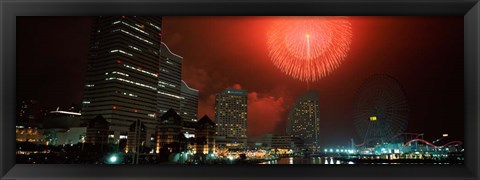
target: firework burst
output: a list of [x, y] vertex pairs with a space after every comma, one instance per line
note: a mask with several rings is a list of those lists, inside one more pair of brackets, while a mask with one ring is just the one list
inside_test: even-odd
[[346, 57], [350, 47], [352, 36], [351, 25], [346, 17], [289, 17], [276, 20], [272, 29], [267, 34], [269, 54], [275, 66], [285, 73], [295, 78], [305, 82], [314, 82], [324, 77], [337, 68]]

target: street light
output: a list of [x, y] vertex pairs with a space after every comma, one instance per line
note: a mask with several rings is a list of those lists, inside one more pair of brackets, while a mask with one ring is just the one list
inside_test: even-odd
[[105, 163], [110, 164], [117, 164], [121, 163], [121, 161], [120, 157], [116, 154], [112, 154], [107, 157], [107, 162]]
[[110, 163], [116, 163], [117, 161], [117, 157], [115, 156], [111, 156], [109, 159]]

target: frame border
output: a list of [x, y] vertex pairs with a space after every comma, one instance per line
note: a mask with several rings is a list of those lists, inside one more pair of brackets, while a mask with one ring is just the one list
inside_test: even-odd
[[[143, 179], [241, 179], [249, 178], [254, 179], [289, 179], [293, 178], [304, 179], [406, 179], [479, 179], [479, 153], [480, 143], [478, 142], [480, 125], [479, 120], [479, 94], [480, 4], [478, 0], [411, 0], [407, 1], [395, 0], [373, 0], [309, 1], [277, 0], [273, 1], [261, 0], [200, 0], [143, 0], [134, 2], [126, 0], [101, 1], [79, 0], [42, 0], [38, 1], [28, 0], [0, 0], [0, 37], [1, 41], [0, 46], [0, 113], [0, 179], [85, 179], [89, 178], [116, 179], [120, 178]], [[377, 165], [364, 165], [352, 166], [344, 165], [319, 167], [310, 165], [241, 166], [200, 166], [160, 165], [150, 166], [140, 165], [136, 166], [126, 165], [119, 166], [111, 165], [49, 165], [15, 164], [15, 147], [14, 136], [15, 117], [16, 57], [16, 16], [81, 16], [104, 15], [280, 15], [288, 15], [396, 15], [464, 16], [464, 83], [465, 95], [464, 99], [465, 109], [465, 162], [464, 166], [404, 165], [387, 166]]]

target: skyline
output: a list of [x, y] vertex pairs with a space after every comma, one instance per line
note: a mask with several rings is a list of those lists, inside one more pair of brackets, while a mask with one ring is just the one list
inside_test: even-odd
[[[213, 118], [214, 95], [227, 87], [248, 89], [249, 115], [249, 136], [258, 137], [269, 131], [280, 133], [285, 130], [286, 115], [293, 100], [305, 91], [316, 89], [320, 91], [320, 131], [322, 144], [328, 144], [327, 138], [347, 141], [352, 137], [358, 138], [354, 130], [352, 115], [356, 92], [365, 79], [374, 74], [389, 74], [396, 78], [404, 89], [412, 111], [406, 131], [423, 131], [427, 134], [440, 134], [446, 131], [453, 137], [463, 138], [463, 123], [451, 122], [455, 119], [463, 119], [463, 60], [463, 25], [463, 19], [459, 17], [350, 17], [353, 34], [351, 49], [345, 61], [334, 71], [326, 77], [314, 83], [303, 83], [285, 75], [273, 66], [266, 53], [265, 33], [269, 28], [270, 17], [164, 17], [162, 39], [172, 51], [184, 57], [183, 78], [189, 86], [199, 90], [199, 118], [206, 114]], [[42, 19], [22, 17], [18, 19], [17, 74], [17, 101], [25, 99], [36, 99], [53, 107], [60, 105], [66, 106], [81, 101], [82, 93], [76, 87], [83, 87], [83, 75], [81, 67], [85, 67], [89, 38], [88, 17], [62, 18], [46, 18]], [[45, 32], [49, 32], [62, 22], [63, 31], [48, 34], [59, 36], [45, 37]], [[46, 83], [48, 88], [31, 93], [30, 87], [38, 87], [39, 82]], [[65, 92], [51, 93], [59, 82], [70, 82], [61, 83], [60, 87], [67, 87]], [[46, 79], [37, 79], [39, 74], [45, 74]], [[434, 124], [439, 118], [446, 124]], [[43, 68], [53, 69], [47, 73], [41, 70]], [[76, 100], [67, 100], [59, 97], [71, 97]], [[438, 29], [434, 34], [429, 29]], [[33, 52], [24, 54], [27, 49]], [[67, 69], [58, 71], [61, 66]], [[59, 49], [47, 49], [52, 46]], [[65, 44], [59, 47], [54, 44]], [[68, 62], [64, 59], [75, 59]], [[450, 93], [447, 97], [442, 93]], [[46, 42], [53, 43], [48, 46]], [[253, 75], [255, 81], [251, 81]]]

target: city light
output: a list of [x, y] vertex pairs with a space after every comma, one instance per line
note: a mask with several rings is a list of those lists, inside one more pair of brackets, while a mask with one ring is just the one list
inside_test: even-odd
[[[88, 46], [84, 45], [89, 51], [84, 73], [86, 82], [79, 82], [79, 92], [85, 91], [83, 99], [58, 96], [69, 103], [74, 101], [67, 111], [43, 109], [22, 102], [16, 129], [16, 163], [104, 164], [299, 164], [463, 164], [464, 152], [463, 139], [455, 139], [459, 133], [430, 112], [425, 112], [425, 118], [410, 118], [410, 107], [418, 107], [417, 101], [407, 101], [407, 96], [400, 87], [409, 80], [397, 74], [381, 74], [392, 72], [389, 66], [380, 66], [378, 62], [362, 61], [361, 50], [356, 49], [354, 54], [349, 53], [352, 39], [357, 40], [352, 48], [367, 47], [372, 38], [361, 37], [361, 32], [369, 32], [364, 25], [352, 37], [352, 27], [360, 24], [347, 17], [320, 18], [316, 17], [287, 18], [287, 23], [277, 22], [275, 18], [262, 29], [264, 38], [255, 38], [265, 47], [265, 53], [252, 55], [237, 49], [207, 48], [205, 57], [199, 52], [199, 61], [222, 60], [222, 67], [185, 58], [173, 53], [161, 39], [162, 17], [137, 18], [121, 16], [117, 17], [98, 17]], [[324, 79], [325, 87], [333, 87], [332, 92], [337, 92], [347, 96], [337, 103], [335, 98], [319, 98], [320, 87], [310, 83]], [[354, 126], [358, 134], [350, 133], [351, 128], [342, 130], [330, 123], [320, 126], [319, 122], [332, 121], [346, 119], [336, 124]], [[254, 80], [264, 82], [277, 81], [283, 86], [296, 88], [286, 91], [281, 88], [269, 87], [272, 82], [258, 88], [259, 83], [250, 84]], [[277, 77], [276, 71], [290, 76], [298, 82], [306, 83], [306, 88]], [[403, 59], [398, 60], [396, 54], [381, 54], [377, 57], [397, 63], [404, 63]], [[244, 53], [245, 65], [229, 64], [236, 60], [232, 53]], [[380, 73], [361, 84], [362, 79], [369, 75], [358, 76], [358, 72]], [[285, 128], [269, 128], [277, 120], [287, 120]], [[411, 77], [423, 77], [413, 73], [417, 69], [412, 68], [397, 72], [412, 73]], [[319, 115], [331, 109], [331, 117], [322, 119]], [[370, 56], [375, 55], [374, 51], [395, 49], [372, 47]], [[257, 80], [250, 71], [260, 71], [262, 78]], [[346, 79], [355, 80], [355, 83], [330, 83]], [[240, 68], [231, 78], [228, 72], [232, 68]], [[215, 58], [207, 58], [210, 53], [223, 52]], [[405, 84], [409, 91], [423, 88]], [[435, 124], [443, 124], [442, 128], [432, 132], [429, 128], [438, 128]], [[189, 87], [182, 79], [186, 80], [201, 91]], [[423, 96], [412, 96], [408, 93], [408, 99], [419, 99]], [[257, 60], [265, 56], [270, 64]], [[71, 83], [63, 80], [53, 84]], [[419, 113], [414, 111], [412, 117], [416, 117]], [[345, 106], [355, 104], [354, 109]], [[53, 91], [64, 91], [62, 87]], [[215, 118], [213, 122], [206, 114]], [[190, 42], [187, 37], [182, 43]], [[343, 72], [334, 74], [337, 69]], [[419, 61], [413, 58], [407, 61]], [[341, 65], [348, 58], [348, 63]], [[381, 39], [371, 41], [378, 43]], [[70, 85], [65, 84], [66, 91]]]
[[113, 157], [110, 157], [109, 161], [112, 163], [115, 163], [117, 161], [117, 157], [115, 156], [111, 156]]
[[120, 160], [119, 156], [116, 154], [112, 154], [108, 156], [107, 161], [106, 163], [109, 164], [117, 164], [121, 163]]

